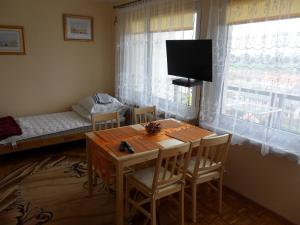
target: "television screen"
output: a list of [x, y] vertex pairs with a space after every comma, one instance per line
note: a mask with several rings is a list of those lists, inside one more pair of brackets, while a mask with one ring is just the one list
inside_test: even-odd
[[190, 78], [203, 81], [212, 81], [212, 40], [166, 40], [167, 57], [168, 69], [168, 74], [171, 75], [183, 77]]

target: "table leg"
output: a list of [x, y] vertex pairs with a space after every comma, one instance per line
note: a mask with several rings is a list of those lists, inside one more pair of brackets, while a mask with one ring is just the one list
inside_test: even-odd
[[88, 174], [88, 195], [91, 196], [92, 194], [93, 187], [91, 186], [93, 185], [92, 182], [92, 172], [93, 174], [92, 168], [91, 151], [91, 146], [90, 148], [89, 140], [86, 140], [86, 150], [87, 158]]
[[116, 166], [116, 224], [119, 225], [123, 225], [124, 223], [124, 193], [123, 178], [123, 167], [122, 163], [118, 163]]

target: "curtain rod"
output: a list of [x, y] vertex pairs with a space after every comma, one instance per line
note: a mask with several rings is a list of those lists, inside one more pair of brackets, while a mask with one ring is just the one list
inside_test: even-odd
[[[113, 6], [114, 9], [123, 8], [125, 8], [140, 2], [144, 0], [134, 0], [132, 1], [118, 5]], [[199, 0], [193, 0], [196, 2], [201, 1]]]
[[121, 8], [125, 8], [130, 6], [134, 4], [143, 1], [141, 0], [136, 0], [122, 4], [114, 6], [112, 7], [115, 9]]

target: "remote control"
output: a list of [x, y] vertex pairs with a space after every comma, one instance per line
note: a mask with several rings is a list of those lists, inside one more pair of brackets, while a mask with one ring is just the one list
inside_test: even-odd
[[127, 151], [132, 154], [133, 153], [135, 152], [132, 146], [127, 142], [125, 142], [127, 146]]
[[132, 146], [126, 141], [122, 141], [119, 147], [119, 149], [121, 152], [128, 151], [128, 153], [132, 153], [131, 154], [135, 152]]
[[119, 149], [122, 153], [123, 152], [127, 149], [127, 145], [125, 141], [122, 141], [119, 147]]

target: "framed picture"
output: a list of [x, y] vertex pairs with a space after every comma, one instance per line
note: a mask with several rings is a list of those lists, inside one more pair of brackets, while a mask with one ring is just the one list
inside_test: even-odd
[[0, 55], [24, 55], [25, 53], [24, 30], [25, 29], [21, 26], [14, 26], [0, 25]]
[[64, 36], [64, 40], [70, 40], [89, 41], [93, 41], [93, 17], [87, 16], [64, 14], [63, 17]]

